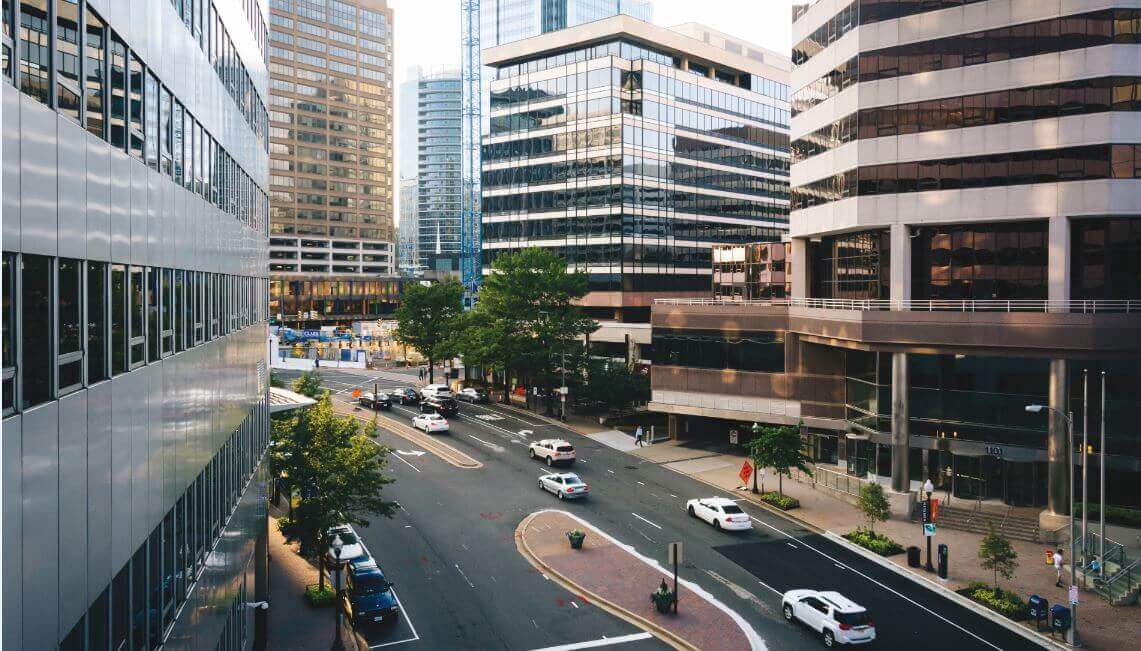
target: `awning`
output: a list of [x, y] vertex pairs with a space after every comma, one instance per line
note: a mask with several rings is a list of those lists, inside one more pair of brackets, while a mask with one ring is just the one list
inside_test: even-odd
[[286, 389], [278, 387], [269, 387], [269, 401], [271, 414], [284, 412], [299, 408], [307, 407], [316, 403], [316, 400], [299, 393]]

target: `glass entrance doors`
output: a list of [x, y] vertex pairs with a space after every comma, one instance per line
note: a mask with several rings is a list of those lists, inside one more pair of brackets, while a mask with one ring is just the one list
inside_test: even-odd
[[1045, 504], [1046, 497], [1045, 490], [1046, 473], [1045, 462], [1022, 462], [1010, 461], [989, 456], [952, 455], [952, 485], [954, 498], [970, 500], [996, 500], [1014, 506], [1040, 506]]

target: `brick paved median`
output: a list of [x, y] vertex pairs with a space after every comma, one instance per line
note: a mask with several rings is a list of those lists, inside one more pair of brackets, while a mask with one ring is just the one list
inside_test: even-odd
[[[672, 587], [672, 578], [642, 557], [615, 543], [586, 523], [562, 511], [543, 511], [526, 517], [517, 530], [521, 551], [541, 567], [569, 586], [583, 600], [604, 607], [652, 633], [676, 647], [706, 650], [731, 650], [764, 649], [763, 644], [753, 633], [752, 640], [733, 617], [706, 598], [681, 585], [678, 615], [657, 613], [649, 595], [656, 590], [663, 578]], [[571, 549], [565, 533], [577, 528], [587, 533], [582, 550]]]

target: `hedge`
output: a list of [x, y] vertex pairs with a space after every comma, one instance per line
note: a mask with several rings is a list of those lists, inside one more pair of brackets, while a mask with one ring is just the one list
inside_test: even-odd
[[1012, 620], [1021, 621], [1027, 617], [1028, 605], [1016, 593], [1003, 590], [996, 596], [994, 588], [982, 582], [971, 582], [967, 587], [956, 592]]
[[858, 545], [885, 557], [904, 552], [904, 548], [897, 542], [884, 535], [876, 533], [868, 529], [858, 528], [858, 529], [843, 535], [844, 538]]
[[[1137, 527], [1141, 527], [1141, 510], [1126, 507], [1110, 506], [1106, 509], [1106, 522], [1124, 526]], [[1094, 519], [1100, 517], [1100, 507], [1096, 504], [1090, 504], [1089, 513], [1089, 518]], [[1075, 515], [1080, 517], [1081, 513], [1081, 505], [1075, 505]]]
[[305, 593], [305, 598], [312, 607], [318, 608], [332, 605], [334, 601], [334, 591], [332, 587], [326, 584], [322, 589], [316, 584], [311, 584], [306, 586]]
[[800, 505], [798, 500], [789, 496], [784, 496], [774, 491], [770, 491], [760, 495], [759, 499], [764, 502], [779, 509], [787, 511], [792, 509], [799, 508]]

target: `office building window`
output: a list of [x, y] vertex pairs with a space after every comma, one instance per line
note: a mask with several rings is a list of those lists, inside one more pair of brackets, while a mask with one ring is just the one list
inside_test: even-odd
[[17, 282], [16, 278], [17, 258], [15, 253], [4, 253], [2, 259], [2, 271], [0, 271], [0, 325], [2, 325], [2, 335], [0, 339], [2, 346], [3, 414], [6, 415], [15, 410], [16, 340], [16, 327], [17, 321], [16, 298]]
[[1016, 223], [926, 227], [920, 228], [911, 241], [912, 296], [916, 299], [982, 300], [993, 299], [1046, 299], [1047, 251], [1046, 221], [1036, 220]]
[[87, 302], [87, 381], [89, 385], [108, 378], [107, 359], [107, 308], [108, 300], [107, 263], [90, 261], [87, 264], [87, 286], [86, 290]]
[[0, 21], [2, 21], [2, 32], [0, 32], [0, 52], [2, 73], [4, 77], [10, 80], [13, 78], [14, 27], [14, 8], [17, 0], [2, 0], [0, 7]]
[[110, 88], [109, 135], [112, 146], [118, 149], [125, 149], [126, 145], [127, 95], [127, 75], [126, 62], [127, 53], [125, 44], [113, 35], [110, 41], [110, 64], [109, 68]]
[[186, 277], [193, 273], [178, 269], [174, 274], [174, 286], [173, 291], [174, 303], [177, 307], [174, 312], [173, 323], [175, 348], [175, 352], [181, 352], [187, 348], [187, 326], [189, 298], [186, 283]]
[[147, 279], [146, 298], [147, 332], [148, 345], [147, 362], [154, 362], [160, 357], [160, 331], [159, 316], [161, 284], [159, 269], [147, 268], [146, 273]]
[[168, 176], [173, 176], [172, 163], [172, 98], [170, 92], [163, 86], [160, 90], [160, 112], [159, 135], [158, 139], [161, 145], [161, 171]]
[[[163, 357], [170, 354], [174, 351], [174, 324], [176, 305], [174, 289], [173, 269], [161, 269], [161, 348]], [[160, 273], [157, 269], [156, 274]]]
[[812, 266], [812, 298], [868, 300], [867, 299], [889, 299], [890, 261], [890, 233], [885, 230], [850, 233], [822, 238], [820, 243], [811, 243], [809, 254]]
[[106, 26], [99, 16], [88, 8], [86, 15], [85, 36], [85, 44], [86, 62], [85, 66], [86, 124], [88, 131], [101, 139], [105, 139], [105, 95], [106, 85], [105, 81], [106, 71]]
[[23, 324], [38, 324], [38, 327], [21, 327], [21, 407], [26, 409], [52, 399], [53, 394], [52, 371], [55, 367], [51, 329], [48, 325], [52, 323], [52, 260], [49, 256], [21, 255], [22, 267], [20, 276], [21, 284], [21, 318]]
[[144, 144], [146, 164], [154, 170], [159, 170], [158, 157], [158, 149], [161, 136], [159, 129], [159, 112], [158, 83], [154, 75], [148, 72], [145, 77], [145, 95], [144, 100], [145, 134]]
[[[83, 261], [79, 260], [60, 258], [57, 267], [57, 319], [56, 323], [57, 341], [57, 386], [59, 395], [81, 388], [83, 381], [83, 330], [82, 291]], [[41, 323], [37, 321], [24, 322], [30, 325]]]
[[129, 280], [126, 266], [119, 264], [113, 264], [110, 272], [111, 310], [111, 347], [112, 376], [128, 371], [130, 331], [129, 306]]
[[183, 185], [184, 165], [183, 167], [184, 145], [184, 110], [182, 104], [174, 100], [172, 112], [172, 130], [173, 180], [176, 185]]
[[80, 122], [80, 104], [81, 100], [80, 83], [79, 14], [79, 4], [77, 0], [56, 0], [56, 52], [55, 52], [57, 108], [61, 113], [77, 122]]
[[88, 649], [108, 649], [110, 644], [110, 587], [106, 587], [88, 610], [87, 621], [87, 627]]
[[1128, 300], [1137, 298], [1137, 288], [1141, 286], [1141, 216], [1127, 216], [1118, 218], [1076, 219], [1071, 222], [1072, 270], [1072, 298], [1085, 300]]
[[48, 0], [22, 0], [20, 8], [20, 79], [21, 91], [40, 102], [50, 105], [51, 101], [50, 74], [51, 58], [51, 45], [49, 39], [50, 25]]
[[130, 271], [130, 281], [128, 297], [129, 301], [130, 367], [134, 368], [145, 363], [145, 328], [144, 321], [145, 299], [145, 268], [131, 266]]
[[141, 62], [133, 52], [128, 57], [129, 86], [128, 90], [129, 104], [128, 108], [129, 116], [129, 152], [139, 160], [144, 160], [144, 117], [143, 112], [144, 90], [144, 70]]

